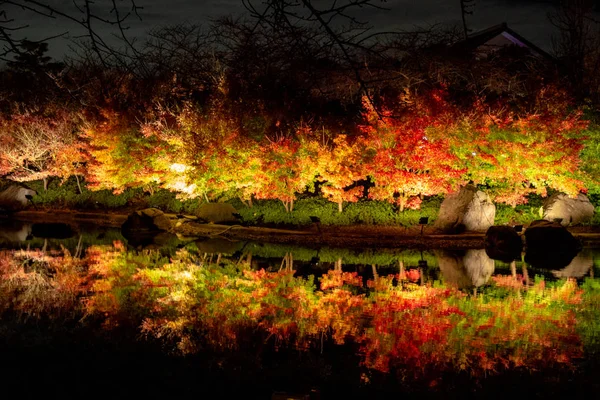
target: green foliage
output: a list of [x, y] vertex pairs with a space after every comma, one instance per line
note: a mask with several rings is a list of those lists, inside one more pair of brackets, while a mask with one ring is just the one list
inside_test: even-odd
[[176, 198], [176, 194], [167, 190], [161, 189], [152, 194], [146, 199], [148, 206], [172, 212], [179, 213], [183, 210], [183, 202]]
[[309, 261], [318, 256], [320, 251], [300, 246], [283, 244], [277, 244], [271, 243], [267, 244], [261, 243], [249, 243], [244, 247], [244, 251], [260, 258], [276, 258], [280, 260], [288, 254], [292, 254], [293, 260], [302, 261]]
[[243, 205], [238, 201], [231, 202], [238, 210], [244, 221], [251, 224], [257, 224], [308, 225], [312, 223], [310, 217], [317, 217], [323, 225], [352, 225], [356, 224], [379, 225], [396, 225], [409, 226], [418, 224], [420, 217], [429, 216], [429, 224], [436, 220], [441, 202], [441, 197], [436, 196], [424, 200], [420, 210], [406, 210], [399, 212], [394, 205], [388, 202], [364, 200], [354, 203], [348, 203], [344, 208], [343, 212], [339, 213], [336, 204], [321, 198], [307, 198], [296, 201], [292, 212], [288, 213], [280, 201], [272, 200], [255, 201], [252, 208]]
[[598, 161], [600, 158], [600, 125], [595, 124], [583, 133], [586, 138], [584, 141], [584, 148], [581, 153], [581, 170], [584, 174], [583, 179], [590, 194], [590, 198], [594, 204], [596, 206], [600, 197], [600, 164]]
[[[311, 217], [318, 217], [322, 225], [354, 225], [358, 224], [400, 226], [416, 226], [421, 217], [429, 217], [429, 224], [433, 223], [437, 217], [443, 196], [425, 197], [419, 210], [406, 209], [400, 213], [397, 206], [386, 201], [363, 200], [353, 203], [345, 203], [343, 212], [338, 212], [337, 204], [313, 195], [305, 195], [294, 203], [294, 210], [288, 213], [280, 200], [254, 200], [252, 208], [236, 198], [227, 201], [238, 211], [245, 224], [253, 225], [306, 226], [312, 224]], [[32, 200], [36, 206], [90, 210], [101, 209], [118, 209], [133, 205], [137, 208], [154, 207], [167, 212], [194, 215], [199, 206], [205, 203], [204, 199], [199, 197], [185, 200], [178, 198], [178, 194], [162, 188], [149, 195], [140, 188], [123, 190], [119, 195], [107, 190], [90, 191], [81, 181], [82, 191], [80, 195], [75, 178], [71, 177], [62, 183], [60, 179], [49, 179], [48, 191], [44, 191], [42, 181], [27, 182], [28, 186], [37, 191], [38, 195]], [[530, 194], [526, 197], [527, 203], [512, 207], [503, 203], [497, 204], [495, 221], [496, 225], [517, 224], [526, 224], [541, 218], [540, 211], [544, 198], [537, 194]], [[600, 191], [589, 194], [590, 199], [596, 207], [600, 206]], [[600, 225], [600, 214], [596, 213], [590, 224], [594, 226]]]
[[506, 204], [496, 204], [496, 208], [495, 225], [504, 225], [519, 224], [523, 225], [542, 218], [540, 210], [542, 206], [544, 198], [536, 194], [530, 194], [526, 196], [527, 202], [524, 204], [520, 204], [514, 207]]
[[579, 311], [578, 326], [578, 330], [581, 336], [585, 351], [592, 356], [591, 359], [597, 360], [600, 355], [600, 280], [590, 278], [586, 278], [582, 286], [581, 286], [584, 291], [583, 300], [583, 305]]
[[82, 182], [82, 193], [79, 193], [75, 178], [71, 177], [67, 181], [62, 182], [58, 179], [51, 179], [48, 185], [48, 189], [44, 191], [42, 181], [35, 181], [26, 183], [38, 193], [32, 200], [35, 205], [64, 208], [93, 209], [105, 208], [110, 209], [115, 209], [126, 206], [133, 199], [141, 195], [141, 189], [131, 189], [119, 194], [115, 194], [108, 190], [89, 191]]

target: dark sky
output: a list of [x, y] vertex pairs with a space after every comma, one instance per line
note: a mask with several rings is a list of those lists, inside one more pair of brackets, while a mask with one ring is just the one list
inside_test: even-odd
[[[475, 31], [506, 21], [510, 27], [532, 42], [551, 52], [551, 36], [554, 30], [547, 18], [548, 12], [552, 10], [554, 1], [516, 0], [477, 0], [473, 15], [469, 17], [469, 25]], [[246, 12], [240, 0], [136, 0], [136, 4], [145, 8], [140, 11], [141, 21], [130, 19], [129, 35], [143, 39], [146, 32], [154, 27], [186, 22], [200, 24], [204, 24], [214, 18], [227, 14], [242, 15]], [[384, 3], [374, 0], [378, 4], [386, 6], [388, 11], [368, 9], [361, 12], [361, 16], [377, 29], [391, 30], [396, 29], [410, 30], [416, 26], [427, 26], [433, 24], [453, 25], [460, 24], [460, 0], [388, 0]], [[20, 32], [32, 40], [69, 30], [71, 38], [79, 32], [73, 25], [60, 19], [53, 20], [12, 10], [6, 10], [18, 20], [28, 24], [29, 28]], [[67, 50], [66, 40], [55, 40], [51, 45], [51, 55], [60, 59]], [[76, 13], [71, 0], [47, 0], [49, 4], [71, 13]], [[109, 8], [109, 0], [96, 0], [95, 6]], [[98, 30], [108, 36], [109, 32], [104, 26]], [[130, 0], [118, 0], [124, 5]], [[254, 2], [260, 5], [260, 0]]]

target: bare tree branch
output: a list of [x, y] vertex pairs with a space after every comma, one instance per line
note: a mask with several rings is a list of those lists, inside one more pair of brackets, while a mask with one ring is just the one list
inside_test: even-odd
[[[61, 20], [72, 24], [74, 30], [81, 30], [82, 34], [71, 32], [73, 37], [85, 40], [99, 62], [104, 66], [112, 65], [127, 66], [129, 62], [129, 55], [126, 50], [119, 50], [109, 43], [101, 32], [104, 27], [114, 27], [118, 33], [118, 37], [127, 49], [131, 50], [135, 56], [138, 52], [133, 41], [125, 34], [128, 28], [125, 24], [132, 17], [140, 18], [139, 11], [143, 8], [138, 6], [134, 0], [128, 0], [121, 4], [115, 0], [111, 1], [112, 8], [108, 12], [91, 0], [73, 0], [71, 7], [64, 7], [56, 6], [49, 2], [34, 0], [0, 0], [0, 44], [4, 44], [0, 56], [5, 59], [20, 54], [19, 44], [23, 39], [27, 39], [25, 27], [30, 27], [24, 24], [20, 24], [15, 19], [10, 17], [11, 12], [19, 11], [32, 16]], [[45, 41], [53, 38], [65, 36], [64, 34], [45, 37], [34, 41]], [[20, 31], [20, 35], [10, 33]]]

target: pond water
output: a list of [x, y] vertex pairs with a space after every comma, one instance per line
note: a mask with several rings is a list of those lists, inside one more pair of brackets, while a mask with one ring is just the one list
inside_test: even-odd
[[63, 225], [3, 221], [0, 225], [0, 349], [4, 359], [0, 381], [4, 386], [18, 389], [21, 395], [54, 394], [68, 397], [83, 393], [116, 396], [201, 395], [212, 392], [220, 397], [263, 398], [388, 398], [395, 395], [496, 397], [501, 393], [525, 393], [534, 397], [582, 394], [599, 389], [597, 379], [600, 338], [600, 282], [597, 278], [600, 249], [585, 248], [565, 265], [547, 268], [518, 261], [507, 263], [490, 259], [484, 249], [434, 250], [313, 248], [227, 240], [223, 238], [181, 240], [169, 235], [144, 243], [129, 244], [116, 229], [93, 227], [69, 228]]

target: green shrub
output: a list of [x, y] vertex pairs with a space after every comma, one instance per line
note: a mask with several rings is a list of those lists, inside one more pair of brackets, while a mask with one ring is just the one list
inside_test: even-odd
[[[438, 215], [443, 196], [432, 196], [424, 199], [419, 210], [405, 210], [400, 212], [395, 205], [388, 202], [367, 200], [343, 204], [343, 212], [338, 212], [338, 205], [320, 197], [312, 195], [301, 196], [295, 203], [293, 212], [287, 212], [280, 200], [255, 200], [252, 208], [236, 198], [228, 201], [237, 210], [245, 223], [252, 225], [277, 225], [304, 226], [312, 224], [311, 216], [318, 218], [323, 225], [354, 225], [359, 224], [376, 225], [409, 226], [417, 225], [421, 217], [428, 217], [428, 224], [434, 223]], [[148, 207], [156, 207], [166, 212], [181, 213], [194, 215], [199, 207], [206, 202], [203, 198], [180, 200], [175, 193], [161, 189], [150, 195], [139, 189], [128, 189], [117, 195], [108, 190], [90, 191], [82, 184], [83, 193], [79, 193], [76, 179], [72, 177], [64, 182], [58, 179], [50, 179], [48, 186], [48, 191], [44, 191], [42, 181], [27, 182], [29, 186], [39, 193], [33, 200], [34, 204], [47, 207], [85, 209], [117, 209], [134, 204], [139, 208]], [[513, 207], [503, 204], [497, 204], [495, 225], [516, 224], [524, 225], [541, 218], [540, 211], [544, 198], [538, 195], [529, 195], [527, 203]], [[589, 193], [590, 199], [596, 206], [600, 206], [600, 192]], [[600, 225], [600, 214], [595, 214], [590, 225]]]

